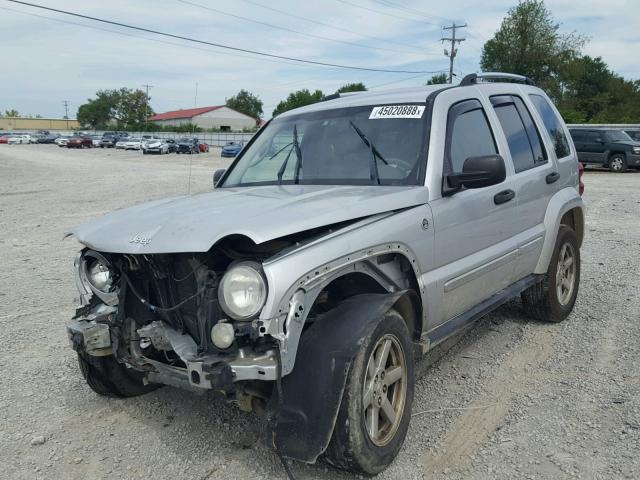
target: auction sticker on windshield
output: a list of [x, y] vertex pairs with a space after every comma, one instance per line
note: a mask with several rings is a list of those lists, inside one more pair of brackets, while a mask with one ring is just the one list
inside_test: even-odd
[[372, 109], [369, 119], [396, 118], [421, 118], [423, 114], [425, 107], [424, 105], [393, 105], [391, 106], [377, 106]]

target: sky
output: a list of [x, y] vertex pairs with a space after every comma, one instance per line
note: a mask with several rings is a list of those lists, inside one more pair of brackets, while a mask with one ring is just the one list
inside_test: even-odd
[[[156, 112], [222, 104], [244, 87], [264, 101], [265, 118], [269, 118], [277, 103], [295, 90], [306, 88], [331, 93], [348, 82], [363, 82], [370, 90], [422, 85], [433, 73], [389, 73], [331, 68], [257, 56], [150, 34], [72, 17], [0, 0], [0, 111], [15, 109], [22, 115], [40, 115], [47, 118], [61, 118], [65, 113], [63, 101], [69, 100], [69, 117], [74, 118], [78, 107], [99, 90], [125, 87], [142, 89], [149, 83], [151, 106]], [[469, 25], [457, 33], [466, 39], [460, 46], [453, 71], [459, 76], [478, 71], [482, 44], [495, 33], [508, 9], [518, 2], [497, 0], [447, 2], [427, 0], [327, 0], [311, 2], [296, 0], [140, 0], [134, 2], [122, 0], [31, 0], [42, 5], [172, 34], [271, 54], [350, 66], [417, 72], [448, 72], [449, 64], [440, 38], [451, 33], [441, 29], [453, 21]], [[590, 38], [583, 53], [602, 57], [614, 71], [630, 79], [640, 79], [640, 9], [636, 0], [550, 0], [546, 2], [562, 32], [575, 31]]]

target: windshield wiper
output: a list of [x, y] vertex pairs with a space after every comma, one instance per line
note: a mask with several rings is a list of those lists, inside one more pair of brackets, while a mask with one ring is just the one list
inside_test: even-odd
[[380, 159], [386, 166], [388, 163], [380, 153], [369, 138], [355, 125], [353, 121], [349, 121], [350, 124], [361, 139], [365, 144], [369, 148], [371, 156], [370, 165], [370, 179], [380, 185], [380, 181], [376, 157]]
[[[278, 182], [279, 186], [282, 182], [282, 178], [287, 166], [290, 157], [292, 152], [295, 151], [296, 153], [296, 163], [294, 169], [294, 182], [298, 184], [299, 173], [302, 167], [302, 156], [298, 140], [297, 127], [294, 123], [293, 132], [293, 141], [286, 146], [292, 145], [291, 149], [288, 153], [277, 174]], [[285, 146], [283, 149], [287, 147]]]

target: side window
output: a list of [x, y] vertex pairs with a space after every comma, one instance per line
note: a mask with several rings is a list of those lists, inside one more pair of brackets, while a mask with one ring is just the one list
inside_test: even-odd
[[462, 172], [464, 162], [468, 157], [497, 154], [497, 149], [490, 126], [480, 102], [476, 100], [467, 100], [452, 106], [448, 114], [447, 139], [445, 151], [445, 156], [448, 160], [448, 167], [450, 172]]
[[508, 95], [490, 97], [504, 132], [509, 146], [516, 173], [524, 171], [546, 162], [547, 160], [540, 136], [532, 119], [522, 100], [516, 96]]
[[578, 130], [570, 130], [570, 134], [574, 142], [583, 142], [584, 140], [584, 134], [582, 131]]
[[570, 154], [569, 144], [562, 126], [562, 121], [555, 112], [547, 99], [540, 95], [534, 94], [530, 94], [530, 98], [535, 107], [542, 119], [546, 129], [553, 143], [555, 153], [557, 158], [564, 158]]

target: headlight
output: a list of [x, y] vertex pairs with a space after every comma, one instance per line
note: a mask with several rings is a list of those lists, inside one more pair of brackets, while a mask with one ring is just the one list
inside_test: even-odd
[[225, 313], [236, 320], [249, 320], [259, 312], [265, 303], [267, 294], [266, 283], [260, 271], [260, 264], [253, 262], [244, 262], [236, 265], [226, 272], [220, 283], [218, 291], [218, 298], [221, 306]]
[[109, 292], [113, 283], [113, 278], [112, 273], [108, 265], [105, 264], [99, 260], [97, 260], [87, 266], [87, 278], [93, 287], [105, 293]]
[[633, 150], [634, 154], [640, 154], [640, 147], [633, 147]]

